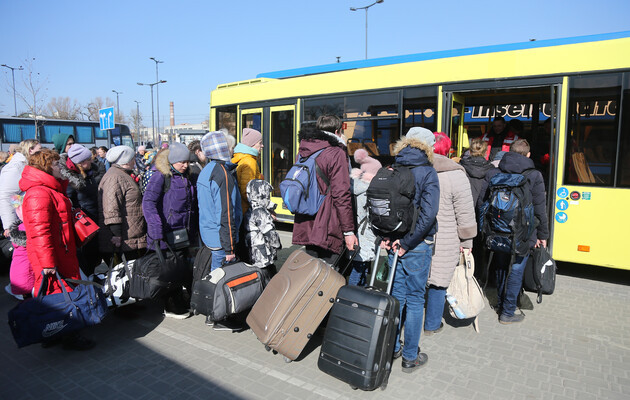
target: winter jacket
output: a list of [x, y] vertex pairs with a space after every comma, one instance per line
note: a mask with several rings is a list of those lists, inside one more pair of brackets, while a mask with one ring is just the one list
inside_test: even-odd
[[27, 238], [25, 228], [22, 221], [18, 220], [9, 228], [11, 242], [14, 248], [12, 258], [10, 269], [10, 276], [11, 292], [14, 294], [31, 294], [35, 283], [35, 278], [31, 264], [28, 258], [26, 247]]
[[[27, 235], [27, 254], [32, 267], [35, 278], [34, 292], [37, 294], [42, 281], [42, 269], [57, 268], [58, 273], [65, 278], [80, 279], [79, 265], [76, 255], [75, 235], [70, 200], [66, 197], [65, 192], [67, 181], [59, 181], [51, 175], [33, 167], [25, 166], [19, 185], [21, 190], [26, 192], [24, 196], [22, 207], [25, 227]], [[59, 283], [55, 278], [49, 286], [48, 294], [62, 292]]]
[[360, 248], [359, 254], [356, 255], [354, 260], [364, 262], [374, 260], [375, 256], [376, 237], [371, 228], [368, 219], [368, 211], [366, 206], [367, 198], [367, 192], [371, 179], [367, 180], [363, 173], [358, 169], [353, 169], [353, 175], [351, 175], [351, 191], [354, 197], [356, 209], [357, 236]]
[[99, 242], [101, 252], [110, 253], [115, 251], [114, 245], [111, 243], [112, 231], [106, 228], [107, 225], [120, 225], [122, 242], [120, 250], [124, 252], [146, 248], [146, 225], [142, 210], [142, 196], [137, 183], [131, 176], [132, 171], [123, 169], [120, 165], [114, 164], [105, 174], [101, 180], [98, 189], [99, 216], [98, 223], [102, 228], [99, 232]]
[[440, 287], [448, 287], [457, 264], [460, 258], [460, 247], [472, 248], [472, 238], [476, 237], [477, 227], [470, 186], [463, 167], [447, 157], [434, 153], [434, 166], [438, 175], [440, 190], [440, 197], [439, 210], [437, 216], [438, 227], [435, 239], [435, 252], [433, 256], [428, 283]]
[[472, 197], [475, 208], [477, 208], [481, 205], [479, 199], [482, 198], [482, 189], [484, 185], [485, 177], [488, 171], [495, 168], [488, 160], [481, 156], [474, 157], [465, 157], [460, 160], [460, 164], [464, 167], [469, 180], [472, 192]]
[[413, 249], [428, 237], [435, 235], [437, 228], [436, 218], [438, 211], [440, 195], [440, 188], [437, 173], [433, 167], [433, 151], [431, 147], [418, 140], [405, 137], [397, 142], [392, 153], [395, 155], [395, 163], [400, 165], [413, 167], [411, 170], [415, 179], [416, 192], [414, 200], [415, 206], [419, 208], [418, 219], [415, 225], [415, 229], [404, 235], [400, 240], [401, 247], [407, 251]]
[[258, 162], [258, 156], [259, 152], [255, 149], [246, 145], [239, 143], [234, 150], [234, 155], [231, 160], [232, 163], [237, 165], [236, 172], [237, 180], [241, 197], [241, 203], [243, 215], [249, 208], [249, 204], [247, 200], [247, 185], [251, 180], [258, 179], [262, 179]]
[[144, 155], [137, 153], [135, 156], [135, 164], [137, 173], [139, 174], [145, 171], [146, 167]]
[[66, 153], [60, 157], [60, 174], [69, 182], [66, 193], [74, 208], [81, 208], [94, 221], [98, 221], [98, 187], [101, 180], [105, 173], [105, 169], [103, 164], [93, 161], [90, 170], [85, 171], [86, 177], [76, 170], [70, 169], [68, 165], [75, 166], [70, 159], [69, 161]]
[[240, 195], [233, 172], [236, 168], [234, 164], [218, 160], [211, 160], [203, 169], [197, 180], [197, 193], [199, 208], [199, 229], [204, 245], [212, 249], [223, 249], [228, 255], [233, 254], [238, 240], [238, 232], [242, 219], [241, 202]]
[[549, 237], [549, 231], [546, 207], [546, 193], [543, 176], [539, 171], [535, 170], [534, 162], [530, 158], [514, 152], [509, 152], [504, 155], [499, 164], [499, 168], [490, 170], [488, 172], [482, 188], [484, 202], [489, 194], [488, 189], [490, 179], [496, 174], [501, 172], [513, 174], [522, 174], [526, 171], [531, 170], [526, 176], [528, 180], [529, 188], [531, 190], [534, 213], [539, 223], [538, 227], [532, 234], [529, 241], [529, 247], [533, 248], [537, 239], [546, 241]]
[[511, 131], [504, 131], [500, 134], [494, 133], [494, 130], [492, 130], [483, 135], [482, 140], [487, 143], [486, 155], [485, 156], [486, 160], [492, 161], [498, 152], [501, 151], [509, 152], [512, 143], [520, 137]]
[[22, 174], [22, 172], [27, 164], [26, 157], [20, 153], [15, 153], [9, 163], [4, 167], [0, 173], [0, 216], [4, 229], [9, 229], [14, 222], [18, 220], [17, 216], [11, 202], [11, 196], [18, 194], [21, 192], [19, 184]]
[[[197, 231], [196, 221], [197, 217], [197, 200], [195, 190], [186, 173], [182, 174], [174, 170], [168, 160], [168, 149], [158, 155], [153, 166], [154, 171], [145, 190], [142, 202], [142, 208], [147, 225], [147, 248], [154, 249], [154, 241], [164, 239], [166, 233], [185, 228], [188, 232], [189, 239], [196, 237]], [[165, 192], [166, 180], [170, 180], [170, 188]], [[162, 241], [161, 248], [166, 250], [166, 244]]]
[[250, 257], [251, 263], [259, 268], [263, 268], [273, 264], [277, 257], [277, 251], [282, 248], [279, 236], [275, 228], [274, 222], [271, 213], [276, 207], [276, 204], [271, 201], [270, 195], [273, 188], [268, 182], [256, 179], [249, 182], [247, 186], [247, 194], [249, 202], [251, 205], [251, 212], [246, 215], [245, 223], [246, 237], [246, 246], [250, 251]]
[[[314, 132], [300, 133], [299, 157], [307, 157], [324, 148], [317, 158], [316, 163], [330, 182], [330, 189], [316, 216], [311, 216], [300, 214], [295, 214], [292, 243], [299, 245], [313, 245], [340, 254], [344, 245], [344, 232], [354, 232], [355, 228], [352, 201], [352, 196], [350, 192], [349, 163], [346, 147], [334, 135], [319, 131]], [[328, 187], [320, 176], [316, 176], [321, 193], [326, 193]]]

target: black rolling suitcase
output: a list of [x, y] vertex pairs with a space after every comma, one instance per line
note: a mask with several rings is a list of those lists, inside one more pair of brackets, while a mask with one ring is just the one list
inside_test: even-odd
[[[374, 288], [378, 257], [378, 252], [371, 276], [370, 285], [366, 288], [346, 285], [340, 289], [330, 313], [321, 348], [318, 364], [320, 370], [347, 383], [354, 389], [373, 390], [379, 387], [385, 390], [391, 370], [396, 333], [399, 322], [400, 305], [398, 300], [390, 295], [396, 268], [390, 268], [387, 292], [382, 292]], [[395, 267], [398, 257], [396, 252], [394, 259]]]

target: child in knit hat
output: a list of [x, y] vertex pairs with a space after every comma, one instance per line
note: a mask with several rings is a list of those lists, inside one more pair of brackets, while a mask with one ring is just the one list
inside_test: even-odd
[[372, 179], [382, 166], [379, 161], [369, 156], [365, 149], [357, 149], [354, 154], [354, 159], [356, 163], [360, 165], [360, 168], [353, 168], [350, 175], [351, 179], [351, 188], [357, 209], [357, 220], [358, 230], [357, 234], [360, 250], [352, 263], [352, 270], [348, 280], [349, 285], [365, 286], [370, 263], [375, 259], [376, 238], [372, 230], [369, 226], [367, 206], [366, 208], [367, 197], [366, 193]]

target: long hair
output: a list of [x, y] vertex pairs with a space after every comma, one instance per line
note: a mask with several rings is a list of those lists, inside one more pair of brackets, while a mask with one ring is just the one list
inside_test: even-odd
[[47, 148], [43, 148], [43, 149], [37, 152], [30, 156], [28, 163], [28, 165], [51, 175], [53, 174], [52, 167], [53, 163], [60, 159], [59, 153]]
[[27, 160], [29, 159], [31, 150], [40, 143], [38, 140], [32, 139], [28, 139], [19, 143], [19, 145], [17, 151], [23, 154]]

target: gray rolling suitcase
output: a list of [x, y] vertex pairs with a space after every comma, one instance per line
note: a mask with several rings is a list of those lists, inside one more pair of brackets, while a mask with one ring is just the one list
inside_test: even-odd
[[398, 257], [397, 252], [394, 258], [394, 267], [390, 268], [388, 280], [387, 292], [382, 292], [374, 288], [375, 276], [379, 258], [377, 253], [369, 286], [365, 288], [356, 286], [343, 286], [339, 291], [329, 317], [321, 348], [318, 364], [320, 370], [347, 383], [354, 389], [373, 390], [379, 387], [386, 388], [391, 368], [397, 328], [399, 323], [400, 304], [398, 300], [390, 295]]

